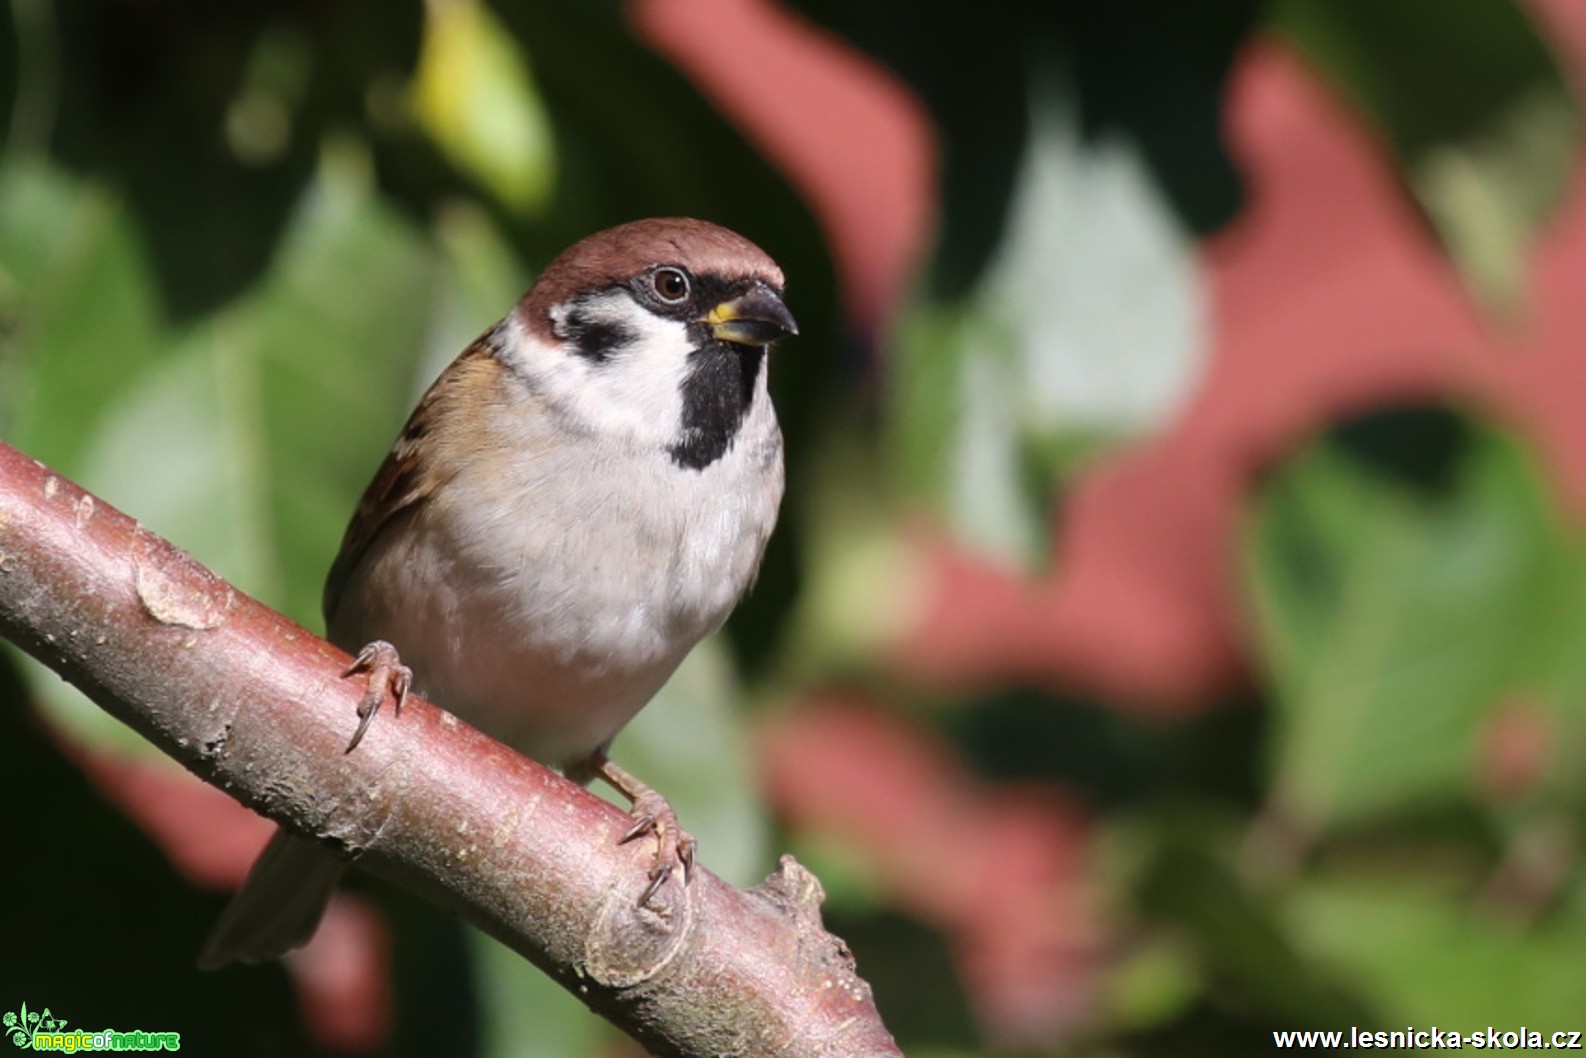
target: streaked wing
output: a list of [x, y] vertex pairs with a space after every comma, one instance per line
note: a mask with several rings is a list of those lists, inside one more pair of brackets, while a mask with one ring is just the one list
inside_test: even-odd
[[359, 502], [344, 535], [340, 550], [328, 573], [322, 599], [322, 609], [328, 626], [332, 619], [351, 574], [377, 537], [388, 527], [419, 508], [447, 478], [436, 470], [435, 461], [418, 459], [419, 453], [437, 443], [434, 434], [447, 406], [476, 379], [482, 369], [493, 363], [492, 330], [478, 338], [441, 374], [419, 402]]

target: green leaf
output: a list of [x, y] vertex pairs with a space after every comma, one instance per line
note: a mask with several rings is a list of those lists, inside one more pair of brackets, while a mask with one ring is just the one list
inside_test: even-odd
[[144, 252], [127, 211], [116, 196], [97, 183], [74, 178], [43, 162], [9, 161], [0, 167], [0, 436], [67, 473], [74, 472], [100, 421], [126, 385], [159, 359], [171, 338], [161, 323], [155, 292], [146, 274]]
[[798, 539], [808, 572], [800, 589], [789, 625], [781, 640], [775, 678], [785, 686], [812, 686], [852, 678], [872, 670], [887, 648], [917, 622], [927, 601], [929, 574], [920, 567], [915, 548], [889, 506], [897, 484], [890, 479], [873, 443], [851, 424], [829, 428], [811, 458], [814, 470], [801, 493], [789, 496], [780, 531]]
[[899, 329], [893, 367], [894, 455], [905, 494], [935, 510], [966, 541], [1019, 565], [1037, 566], [1044, 557], [1046, 504], [1030, 501], [1021, 488], [1021, 432], [1017, 415], [1008, 414], [1007, 392], [1017, 385], [1011, 336], [1005, 323], [978, 306], [968, 305], [956, 309], [923, 306], [912, 312]]
[[545, 208], [554, 181], [554, 149], [550, 124], [519, 41], [510, 36], [480, 0], [432, 0], [428, 3], [423, 46], [411, 91], [412, 106], [420, 127], [434, 140], [451, 161], [514, 210], [524, 214]]
[[[51, 91], [40, 89], [41, 104], [48, 107], [48, 148], [62, 163], [105, 179], [127, 204], [146, 251], [141, 272], [156, 283], [164, 310], [188, 322], [222, 307], [254, 286], [279, 249], [284, 227], [314, 171], [320, 137], [299, 134], [289, 98], [275, 97], [275, 115], [283, 124], [272, 150], [261, 154], [243, 146], [251, 139], [230, 123], [256, 109], [260, 51], [297, 50], [296, 35], [266, 13], [234, 9], [229, 20], [167, 20], [148, 10], [52, 4], [52, 32], [41, 44], [40, 68], [59, 67]], [[360, 65], [360, 57], [342, 52], [333, 59], [343, 67]], [[371, 34], [359, 50], [373, 48]]]
[[1287, 464], [1269, 482], [1254, 511], [1248, 536], [1247, 567], [1265, 662], [1276, 693], [1270, 765], [1275, 803], [1305, 827], [1340, 825], [1467, 796], [1481, 723], [1495, 700], [1536, 672], [1537, 617], [1546, 603], [1561, 551], [1545, 490], [1517, 444], [1485, 431], [1472, 435], [1446, 486], [1430, 497], [1373, 466], [1332, 439], [1319, 442]]
[[[1159, 830], [1136, 882], [1138, 908], [1154, 922], [1173, 927], [1174, 935], [1194, 950], [1210, 993], [1232, 990], [1243, 1002], [1292, 1024], [1348, 1023], [1361, 1013], [1356, 1000], [1333, 974], [1305, 957], [1289, 936], [1276, 899], [1253, 889], [1234, 868], [1236, 848], [1230, 819], [1195, 805], [1178, 805], [1159, 820]], [[1188, 988], [1193, 982], [1177, 974], [1167, 982], [1177, 988]]]
[[[292, 218], [279, 256], [250, 295], [193, 325], [106, 396], [102, 422], [83, 421], [67, 387], [44, 391], [29, 413], [83, 433], [80, 457], [59, 468], [248, 591], [312, 628], [318, 628], [320, 586], [355, 501], [391, 442], [414, 395], [411, 373], [429, 335], [431, 274], [418, 233], [373, 197], [356, 152], [331, 150], [320, 175]], [[120, 728], [56, 679], [38, 681], [41, 699], [80, 734], [101, 739]], [[76, 341], [68, 349], [78, 374], [92, 375], [103, 358], [117, 376], [114, 345]], [[129, 749], [137, 740], [119, 734], [107, 737]], [[137, 275], [137, 258], [120, 262]]]
[[893, 372], [893, 446], [900, 476], [910, 496], [932, 503], [966, 539], [1002, 557], [1033, 565], [1046, 556], [1051, 495], [1076, 452], [1151, 429], [1172, 415], [1193, 381], [1205, 342], [1191, 245], [1135, 148], [1121, 140], [1088, 140], [1082, 137], [1073, 100], [1063, 86], [1040, 84], [1031, 99], [1031, 137], [1019, 170], [1006, 235], [974, 289], [956, 305], [915, 304], [898, 330]]
[[1377, 3], [1372, 0], [1280, 0], [1272, 14], [1277, 26], [1385, 135], [1399, 159], [1409, 183], [1467, 283], [1490, 308], [1509, 312], [1521, 307], [1528, 257], [1538, 231], [1562, 198], [1580, 136], [1580, 116], [1567, 82], [1522, 6], [1510, 0], [1466, 0], [1455, 9], [1436, 0]]
[[1204, 982], [1193, 951], [1174, 939], [1162, 937], [1143, 943], [1126, 952], [1109, 969], [1103, 1002], [1107, 1024], [1126, 1031], [1137, 1031], [1164, 1026], [1185, 1015], [1202, 991]]
[[480, 1058], [590, 1058], [611, 1052], [616, 1034], [605, 1022], [594, 1016], [579, 999], [531, 963], [486, 935], [469, 929], [467, 944], [478, 993]]
[[1371, 999], [1377, 1022], [1386, 1027], [1410, 1025], [1477, 1032], [1493, 1025], [1501, 1029], [1569, 1027], [1586, 1006], [1586, 897], [1578, 883], [1557, 911], [1533, 923], [1507, 917], [1438, 881], [1406, 874], [1325, 875], [1305, 881], [1288, 902], [1284, 916], [1297, 942], [1311, 958], [1327, 965]]
[[353, 503], [394, 434], [411, 393], [407, 375], [418, 357], [429, 309], [422, 247], [409, 229], [370, 200], [355, 176], [332, 163], [291, 223], [283, 252], [259, 288], [242, 301], [189, 329], [170, 355], [124, 393], [92, 444], [80, 474], [83, 483], [212, 565], [246, 590], [311, 626], [317, 625], [319, 584]]

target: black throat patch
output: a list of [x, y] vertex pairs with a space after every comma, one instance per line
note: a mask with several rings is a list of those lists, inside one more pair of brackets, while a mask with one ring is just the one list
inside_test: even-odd
[[688, 370], [681, 387], [682, 407], [682, 439], [668, 449], [674, 462], [683, 468], [701, 471], [722, 458], [735, 440], [749, 411], [767, 350], [706, 339], [688, 358]]

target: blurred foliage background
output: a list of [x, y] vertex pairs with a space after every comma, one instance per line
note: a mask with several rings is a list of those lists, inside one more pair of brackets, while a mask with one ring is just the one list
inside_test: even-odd
[[[344, 520], [413, 401], [449, 357], [502, 314], [552, 254], [590, 230], [643, 215], [701, 215], [748, 234], [784, 265], [803, 337], [778, 352], [772, 377], [789, 444], [790, 497], [760, 585], [719, 641], [706, 645], [617, 744], [616, 756], [671, 796], [714, 871], [748, 885], [789, 847], [826, 882], [828, 924], [846, 938], [909, 1054], [1267, 1054], [1275, 1028], [1586, 1028], [1586, 880], [1580, 864], [1586, 700], [1586, 433], [1575, 423], [1586, 384], [1586, 187], [1579, 164], [1586, 21], [1571, 0], [1240, 0], [930, 6], [896, 0], [235, 3], [5, 0], [0, 25], [0, 436], [69, 475], [309, 627]], [[0, 656], [7, 818], [0, 1009], [49, 1007], [75, 1025], [178, 1030], [197, 1052], [605, 1056], [633, 1047], [510, 954], [401, 894], [355, 884], [315, 944], [287, 965], [199, 975], [192, 953], [268, 828], [165, 762], [13, 651]]]

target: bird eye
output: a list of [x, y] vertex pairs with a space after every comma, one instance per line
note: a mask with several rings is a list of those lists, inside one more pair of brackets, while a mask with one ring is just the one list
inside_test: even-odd
[[688, 277], [681, 269], [669, 267], [656, 270], [651, 277], [652, 286], [657, 296], [663, 301], [675, 304], [684, 301], [690, 293], [690, 285]]

